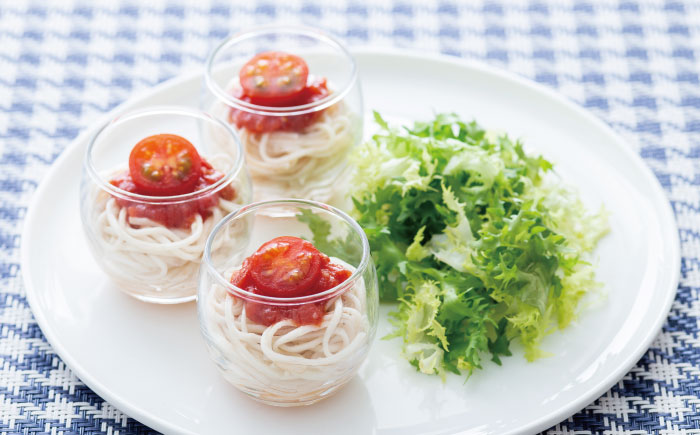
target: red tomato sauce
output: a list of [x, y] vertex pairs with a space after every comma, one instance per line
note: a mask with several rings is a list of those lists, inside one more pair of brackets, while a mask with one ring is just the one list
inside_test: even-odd
[[[301, 115], [291, 116], [269, 116], [252, 113], [234, 108], [231, 108], [229, 114], [229, 122], [233, 124], [238, 128], [244, 128], [253, 133], [262, 133], [278, 131], [282, 131], [301, 132], [318, 120], [324, 111], [320, 110]], [[302, 91], [300, 96], [290, 104], [286, 106], [277, 106], [280, 107], [288, 107], [309, 104], [321, 100], [330, 94], [325, 77], [311, 81], [307, 84]], [[254, 104], [253, 99], [246, 95], [244, 89], [238, 88], [234, 92], [234, 97], [240, 100]]]
[[[319, 251], [309, 242], [299, 238], [286, 236], [275, 238], [264, 244], [253, 254], [244, 260], [241, 268], [231, 278], [231, 283], [240, 288], [255, 294], [274, 297], [286, 298], [314, 295], [330, 289], [342, 283], [351, 276], [352, 272], [339, 265], [331, 263], [329, 257]], [[253, 322], [268, 326], [283, 320], [290, 320], [296, 325], [321, 324], [325, 311], [326, 301], [296, 305], [275, 305], [251, 301], [246, 301], [246, 317]]]
[[[127, 211], [127, 217], [147, 218], [170, 228], [188, 229], [194, 221], [197, 214], [201, 215], [204, 220], [212, 214], [211, 209], [219, 204], [219, 197], [230, 201], [236, 198], [235, 189], [229, 185], [216, 192], [204, 195], [181, 203], [165, 204], [148, 204], [123, 198], [115, 197], [117, 204], [121, 207], [125, 207]], [[203, 189], [215, 183], [225, 175], [216, 170], [205, 160], [201, 158], [201, 173], [189, 193]], [[130, 171], [126, 171], [109, 182], [111, 184], [130, 193], [147, 195], [135, 184]]]

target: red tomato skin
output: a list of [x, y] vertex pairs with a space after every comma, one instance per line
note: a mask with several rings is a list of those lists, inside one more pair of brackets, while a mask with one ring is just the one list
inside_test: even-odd
[[[295, 305], [272, 304], [248, 300], [245, 302], [246, 316], [250, 321], [267, 326], [271, 325], [283, 320], [290, 320], [296, 325], [318, 325], [322, 323], [327, 301], [314, 302]], [[320, 254], [320, 265], [319, 278], [314, 281], [314, 285], [304, 292], [303, 296], [321, 293], [342, 283], [351, 276], [352, 272], [339, 265], [332, 263], [327, 255]], [[271, 296], [259, 288], [252, 276], [255, 271], [256, 264], [253, 257], [257, 254], [253, 254], [244, 261], [240, 269], [231, 276], [231, 283], [239, 288], [258, 295]]]
[[[132, 181], [142, 193], [152, 196], [171, 196], [192, 192], [201, 175], [201, 158], [192, 144], [186, 139], [180, 136], [171, 134], [157, 134], [143, 139], [134, 146], [129, 156], [129, 171]], [[148, 164], [165, 165], [160, 167], [160, 175], [157, 180], [149, 179], [145, 169]], [[188, 164], [184, 174], [175, 172], [178, 164]], [[175, 147], [175, 151], [172, 155], [166, 152], [166, 147]]]
[[303, 90], [307, 82], [308, 74], [308, 66], [302, 58], [288, 53], [276, 51], [268, 51], [256, 55], [243, 66], [239, 72], [239, 82], [244, 92], [258, 105], [283, 107], [292, 104]]
[[[229, 114], [229, 123], [233, 124], [238, 128], [244, 128], [253, 133], [264, 133], [278, 131], [284, 131], [301, 132], [318, 120], [323, 112], [323, 109], [302, 115], [290, 116], [271, 116], [256, 114], [247, 111], [231, 108]], [[314, 80], [307, 84], [298, 97], [287, 105], [278, 107], [289, 107], [308, 104], [321, 100], [330, 94], [325, 77]], [[234, 91], [234, 97], [238, 99], [253, 104], [257, 104], [249, 96], [245, 95], [243, 90], [239, 88]]]
[[[147, 218], [169, 228], [188, 229], [195, 220], [196, 214], [200, 214], [204, 220], [211, 215], [211, 208], [217, 206], [220, 198], [231, 200], [235, 199], [236, 193], [232, 186], [228, 185], [217, 192], [206, 194], [186, 202], [169, 204], [150, 204], [119, 197], [115, 197], [117, 204], [127, 209], [127, 217]], [[200, 176], [191, 192], [197, 191], [217, 182], [224, 174], [214, 169], [206, 160], [202, 159]], [[130, 172], [126, 171], [109, 182], [113, 185], [128, 192], [144, 195], [146, 194], [133, 181]]]
[[263, 244], [251, 258], [251, 276], [258, 290], [264, 295], [274, 297], [293, 297], [306, 296], [320, 276], [321, 260], [321, 254], [311, 243], [300, 238], [284, 236], [275, 238]]

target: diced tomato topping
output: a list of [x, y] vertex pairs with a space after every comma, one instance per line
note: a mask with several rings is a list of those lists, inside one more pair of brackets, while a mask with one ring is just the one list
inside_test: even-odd
[[[275, 238], [264, 244], [252, 255], [244, 260], [241, 268], [231, 277], [231, 283], [237, 287], [259, 295], [286, 298], [313, 295], [329, 290], [348, 279], [352, 273], [341, 266], [331, 263], [329, 257], [321, 253], [309, 242], [296, 237], [285, 236]], [[320, 324], [323, 318], [325, 301], [313, 303], [304, 303], [296, 305], [275, 305], [251, 301], [246, 301], [246, 315], [251, 321], [268, 326], [282, 320], [289, 319], [298, 325], [307, 324]]]
[[[233, 124], [238, 128], [244, 128], [254, 133], [261, 133], [277, 131], [287, 131], [300, 132], [317, 121], [323, 112], [323, 110], [316, 111], [301, 115], [289, 116], [273, 116], [257, 114], [235, 108], [231, 108], [229, 114], [229, 122]], [[319, 78], [312, 81], [304, 88], [298, 97], [291, 106], [304, 105], [318, 101], [329, 95], [329, 92], [325, 78]], [[254, 104], [253, 99], [246, 95], [242, 89], [238, 88], [234, 93], [234, 97], [243, 101], [249, 102]]]
[[246, 301], [246, 316], [250, 321], [267, 326], [269, 326], [284, 320], [290, 320], [296, 325], [321, 325], [325, 312], [323, 303], [307, 303], [295, 306], [270, 305], [256, 302]]
[[[211, 209], [218, 205], [220, 198], [231, 201], [237, 196], [233, 187], [229, 185], [220, 190], [183, 202], [174, 203], [152, 204], [116, 197], [117, 205], [127, 208], [127, 218], [146, 218], [170, 228], [188, 229], [195, 220], [196, 214], [200, 214], [204, 220], [212, 214]], [[225, 175], [216, 170], [205, 160], [201, 158], [200, 173], [190, 192], [197, 191], [215, 183]], [[146, 194], [135, 182], [128, 170], [111, 180], [111, 184], [125, 191], [142, 195]]]

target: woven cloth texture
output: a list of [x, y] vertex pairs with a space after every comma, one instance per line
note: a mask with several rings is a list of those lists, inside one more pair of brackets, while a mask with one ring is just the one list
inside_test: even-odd
[[663, 330], [636, 366], [608, 392], [579, 413], [549, 429], [547, 434], [700, 434], [700, 299], [700, 187], [700, 4], [687, 1], [483, 1], [429, 3], [417, 1], [331, 3], [309, 0], [224, 2], [192, 1], [188, 3], [158, 2], [55, 3], [0, 1], [0, 365], [0, 433], [152, 433], [88, 389], [53, 351], [34, 320], [23, 289], [19, 259], [21, 229], [32, 195], [53, 162], [77, 134], [118, 104], [173, 76], [202, 68], [207, 53], [220, 39], [241, 28], [276, 22], [313, 25], [334, 34], [351, 46], [400, 47], [475, 59], [542, 83], [587, 108], [617, 131], [653, 170], [670, 200], [678, 222], [682, 252], [681, 279], [676, 299]]

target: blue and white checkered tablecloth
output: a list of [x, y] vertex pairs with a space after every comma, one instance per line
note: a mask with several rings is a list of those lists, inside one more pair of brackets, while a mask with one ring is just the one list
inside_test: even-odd
[[52, 163], [73, 138], [105, 112], [163, 80], [201, 67], [211, 46], [233, 31], [256, 24], [279, 22], [321, 26], [353, 46], [390, 46], [444, 53], [483, 61], [542, 83], [581, 104], [611, 125], [652, 168], [672, 203], [679, 225], [682, 251], [681, 282], [668, 321], [648, 352], [618, 384], [581, 412], [550, 429], [547, 434], [587, 434], [700, 433], [700, 144], [700, 4], [685, 0], [650, 1], [472, 1], [461, 3], [446, 0], [429, 4], [417, 1], [331, 3], [320, 0], [214, 2], [194, 0], [188, 3], [161, 2], [53, 3], [0, 0], [0, 363], [0, 433], [146, 433], [152, 431], [125, 415], [84, 386], [48, 346], [30, 311], [21, 281], [19, 259], [20, 232], [32, 194]]

